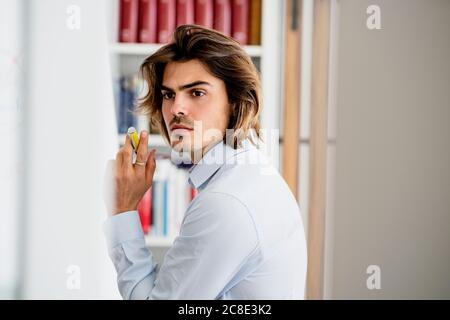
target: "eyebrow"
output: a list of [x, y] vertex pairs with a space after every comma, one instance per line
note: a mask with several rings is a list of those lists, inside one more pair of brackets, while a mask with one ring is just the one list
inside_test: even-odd
[[[206, 85], [211, 86], [211, 84], [205, 81], [196, 81], [194, 82], [180, 86], [179, 89], [180, 91], [194, 87], [200, 85]], [[174, 90], [166, 86], [162, 85], [161, 86], [161, 90], [171, 91], [173, 92]]]

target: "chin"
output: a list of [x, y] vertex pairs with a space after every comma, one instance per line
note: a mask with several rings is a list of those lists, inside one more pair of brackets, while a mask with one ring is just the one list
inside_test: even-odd
[[171, 147], [174, 151], [181, 152], [190, 152], [191, 150], [191, 145], [190, 141], [185, 141], [190, 139], [186, 139], [183, 141], [172, 141], [171, 143]]
[[[194, 134], [192, 133], [190, 134], [182, 134], [184, 135], [175, 134], [170, 137], [171, 143], [171, 148], [176, 151], [181, 152], [181, 151], [185, 152], [189, 152], [195, 149], [199, 149], [195, 145]], [[202, 141], [196, 141], [198, 142], [200, 150], [202, 147]]]

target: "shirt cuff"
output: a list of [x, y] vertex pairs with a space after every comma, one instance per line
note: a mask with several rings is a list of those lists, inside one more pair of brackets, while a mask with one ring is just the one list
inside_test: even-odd
[[103, 227], [109, 249], [111, 249], [122, 243], [132, 239], [143, 238], [144, 236], [139, 216], [138, 211], [134, 210], [135, 211], [128, 211], [109, 217], [104, 223]]

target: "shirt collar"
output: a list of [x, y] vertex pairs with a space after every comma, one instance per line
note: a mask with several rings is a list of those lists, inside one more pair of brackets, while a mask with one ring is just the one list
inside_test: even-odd
[[198, 189], [211, 177], [231, 158], [242, 152], [247, 151], [249, 146], [248, 141], [244, 141], [243, 146], [237, 149], [234, 149], [230, 146], [222, 141], [221, 141], [208, 150], [207, 152], [200, 161], [189, 169], [189, 183], [193, 188]]

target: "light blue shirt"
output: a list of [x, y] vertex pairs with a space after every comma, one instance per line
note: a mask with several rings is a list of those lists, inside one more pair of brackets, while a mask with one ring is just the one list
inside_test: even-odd
[[243, 147], [235, 150], [221, 141], [208, 151], [200, 162], [189, 169], [189, 183], [200, 191], [186, 210], [179, 233], [172, 246], [167, 252], [161, 266], [155, 263], [152, 253], [146, 244], [137, 211], [131, 211], [110, 217], [105, 223], [105, 231], [110, 256], [116, 268], [119, 291], [124, 299], [304, 299], [307, 265], [307, 250], [303, 225], [298, 204], [286, 183], [262, 152], [247, 141]]

